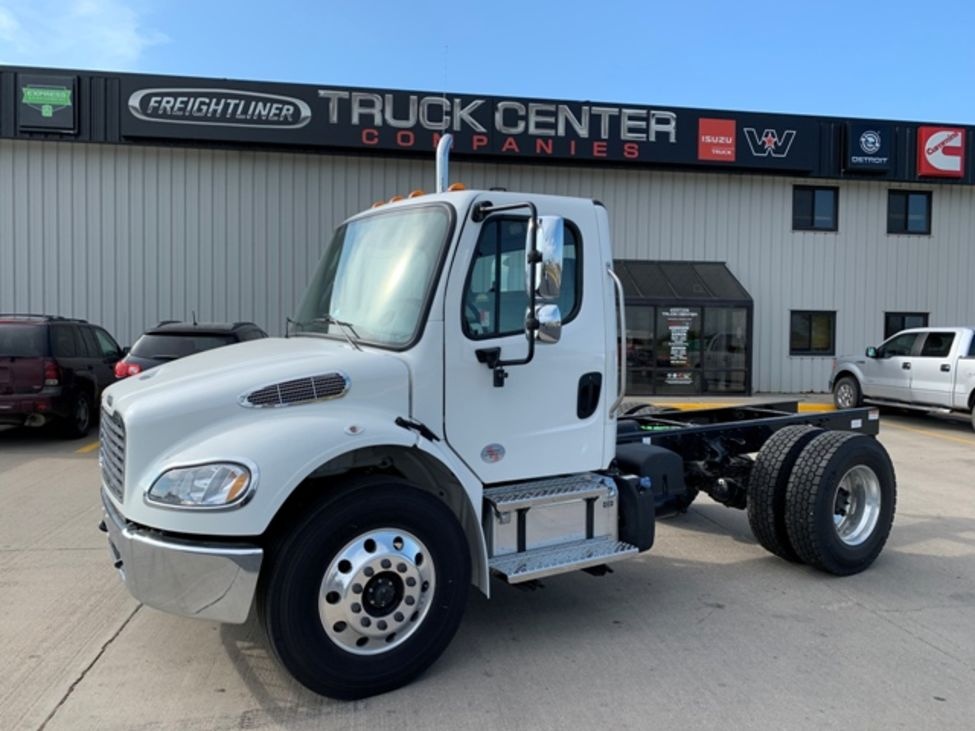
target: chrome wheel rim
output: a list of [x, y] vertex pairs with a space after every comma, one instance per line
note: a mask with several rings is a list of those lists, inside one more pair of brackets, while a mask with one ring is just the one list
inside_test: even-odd
[[834, 528], [840, 541], [849, 546], [858, 546], [865, 542], [872, 534], [879, 520], [881, 501], [880, 480], [871, 468], [864, 465], [859, 465], [847, 471], [838, 483], [834, 496], [833, 511]]
[[357, 655], [374, 655], [387, 652], [401, 645], [419, 628], [430, 609], [435, 588], [436, 573], [429, 550], [417, 537], [407, 531], [395, 528], [382, 528], [361, 534], [344, 546], [328, 565], [320, 586], [318, 604], [321, 623], [328, 637], [344, 650]]
[[838, 405], [842, 408], [849, 408], [853, 406], [855, 398], [853, 386], [848, 383], [842, 383], [837, 387], [836, 398]]

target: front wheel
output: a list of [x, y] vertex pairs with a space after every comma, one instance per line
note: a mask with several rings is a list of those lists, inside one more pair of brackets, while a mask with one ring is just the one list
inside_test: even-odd
[[363, 478], [315, 506], [271, 549], [258, 600], [259, 614], [275, 656], [298, 681], [315, 692], [335, 698], [354, 699], [389, 691], [408, 683], [431, 665], [448, 645], [461, 621], [470, 581], [470, 558], [465, 536], [452, 512], [437, 498], [395, 478]]
[[855, 378], [851, 376], [843, 376], [837, 380], [834, 385], [833, 392], [834, 404], [837, 409], [844, 409], [857, 407], [862, 405], [862, 393], [859, 384]]
[[896, 484], [893, 466], [884, 447], [875, 438], [855, 433], [827, 431], [812, 439], [799, 455], [792, 470], [787, 487], [785, 520], [789, 541], [801, 561], [834, 575], [850, 575], [866, 569], [878, 556], [886, 543], [893, 522], [896, 499]]

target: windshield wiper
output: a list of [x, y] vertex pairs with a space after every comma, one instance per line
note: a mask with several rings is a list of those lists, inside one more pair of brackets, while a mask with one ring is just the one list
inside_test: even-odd
[[351, 323], [340, 320], [327, 313], [320, 317], [314, 318], [307, 322], [314, 322], [337, 325], [348, 343], [353, 346], [356, 350], [362, 350], [358, 342], [360, 337]]

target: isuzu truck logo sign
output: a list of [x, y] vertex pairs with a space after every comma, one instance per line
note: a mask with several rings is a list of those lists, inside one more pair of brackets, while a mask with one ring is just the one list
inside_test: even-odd
[[193, 125], [208, 125], [228, 127], [250, 127], [280, 129], [295, 129], [303, 127], [310, 122], [312, 115], [310, 107], [306, 102], [294, 97], [240, 90], [195, 88], [154, 88], [135, 91], [129, 97], [128, 107], [133, 116], [143, 121]]
[[918, 128], [918, 176], [962, 178], [964, 175], [965, 131], [961, 128], [922, 126]]

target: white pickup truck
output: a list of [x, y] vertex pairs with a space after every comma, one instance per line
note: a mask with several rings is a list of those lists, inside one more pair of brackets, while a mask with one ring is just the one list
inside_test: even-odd
[[975, 427], [975, 328], [971, 327], [910, 328], [896, 334], [877, 347], [868, 347], [864, 356], [843, 356], [835, 360], [830, 382], [835, 404], [839, 409], [858, 406], [865, 402], [930, 412], [957, 412], [969, 415]]
[[290, 337], [250, 341], [177, 360], [108, 387], [101, 404], [102, 523], [116, 568], [132, 594], [149, 606], [190, 617], [242, 623], [254, 609], [277, 659], [307, 688], [337, 698], [356, 698], [390, 690], [413, 679], [440, 655], [459, 626], [471, 583], [487, 595], [495, 584], [525, 584], [572, 570], [604, 575], [606, 564], [638, 555], [652, 546], [656, 516], [683, 511], [700, 491], [729, 507], [745, 509], [758, 543], [779, 557], [841, 576], [863, 571], [879, 556], [892, 526], [897, 488], [891, 462], [879, 440], [876, 408], [800, 415], [795, 401], [669, 413], [624, 408], [626, 361], [619, 334], [626, 332], [622, 287], [613, 271], [608, 210], [594, 200], [496, 191], [450, 190], [446, 183], [446, 142], [440, 150], [437, 192], [389, 202], [344, 221], [327, 247], [292, 322]]

